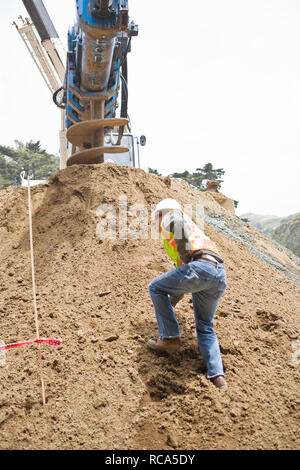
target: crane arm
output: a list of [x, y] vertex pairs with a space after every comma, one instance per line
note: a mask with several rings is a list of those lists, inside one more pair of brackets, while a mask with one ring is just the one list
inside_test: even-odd
[[[131, 38], [138, 34], [138, 28], [133, 22], [129, 24], [128, 0], [76, 0], [77, 14], [76, 24], [69, 30], [68, 41], [68, 52], [66, 76], [64, 86], [64, 99], [66, 106], [66, 127], [71, 130], [67, 134], [73, 145], [73, 155], [68, 159], [68, 164], [79, 163], [95, 163], [103, 161], [104, 136], [116, 126], [120, 127], [120, 135], [128, 123], [127, 119], [127, 101], [128, 97], [127, 84], [127, 55], [130, 50]], [[120, 117], [124, 120], [114, 122], [118, 105], [118, 97], [121, 85], [122, 80], [122, 103]], [[111, 149], [106, 150], [116, 153], [118, 145]], [[110, 125], [106, 126], [105, 119], [109, 120]], [[120, 147], [119, 151], [124, 153], [124, 148]], [[94, 121], [98, 121], [96, 127]], [[72, 129], [75, 124], [76, 128]]]
[[[53, 88], [55, 83], [60, 83], [54, 91], [53, 98], [56, 104], [62, 109], [61, 154], [64, 154], [63, 160], [67, 159], [67, 165], [82, 163], [102, 163], [106, 153], [127, 153], [129, 149], [120, 145], [124, 129], [130, 127], [127, 114], [128, 102], [127, 69], [127, 55], [131, 49], [131, 37], [138, 35], [138, 26], [129, 21], [129, 11], [128, 0], [75, 0], [77, 15], [75, 25], [68, 30], [68, 50], [65, 68], [55, 42], [58, 38], [58, 34], [44, 5], [42, 0], [22, 0], [34, 24], [25, 19], [22, 29], [15, 24], [32, 55], [49, 88]], [[105, 135], [118, 129], [119, 139], [109, 147], [105, 146]], [[71, 155], [66, 156], [66, 151], [63, 152], [65, 135], [71, 146]], [[122, 95], [120, 117], [116, 117], [120, 91]], [[33, 24], [41, 40], [41, 48], [34, 33]], [[59, 79], [55, 81], [50, 65], [52, 65]]]

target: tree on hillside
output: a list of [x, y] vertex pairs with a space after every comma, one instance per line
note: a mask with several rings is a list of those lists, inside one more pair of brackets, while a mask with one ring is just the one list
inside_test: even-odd
[[13, 184], [16, 173], [16, 165], [14, 162], [7, 159], [2, 155], [0, 153], [0, 189], [9, 185]]
[[184, 180], [190, 185], [199, 189], [203, 189], [203, 182], [206, 180], [210, 180], [219, 181], [220, 185], [223, 181], [221, 178], [225, 175], [225, 170], [221, 168], [214, 169], [212, 163], [208, 163], [202, 168], [196, 168], [196, 172], [192, 173], [185, 171], [181, 173], [174, 173], [170, 176], [174, 178], [179, 178]]
[[224, 175], [226, 171], [222, 168], [217, 169], [213, 169], [213, 165], [211, 163], [207, 163], [203, 168], [197, 168], [196, 171], [202, 175], [204, 180], [210, 180], [219, 181], [221, 185], [221, 183], [224, 181], [221, 179]]
[[163, 175], [159, 173], [157, 169], [153, 169], [148, 167], [148, 173], [153, 174], [155, 174], [161, 177]]
[[20, 180], [20, 173], [24, 170], [33, 179], [39, 179], [37, 180], [47, 179], [59, 169], [59, 159], [57, 156], [47, 153], [46, 150], [41, 148], [40, 141], [35, 142], [31, 141], [25, 144], [19, 141], [15, 141], [16, 148], [8, 147], [0, 145], [0, 189], [10, 185]]

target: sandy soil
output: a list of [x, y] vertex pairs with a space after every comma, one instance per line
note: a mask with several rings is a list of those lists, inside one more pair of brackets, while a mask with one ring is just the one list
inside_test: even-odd
[[[218, 211], [224, 219], [228, 216], [211, 195], [194, 190], [184, 183], [147, 174], [142, 171], [112, 165], [72, 167], [56, 174], [48, 183], [32, 189], [34, 238], [39, 315], [41, 336], [62, 338], [64, 344], [56, 350], [43, 345], [43, 369], [46, 385], [47, 405], [42, 407], [36, 347], [32, 346], [6, 351], [6, 365], [0, 367], [0, 449], [296, 449], [300, 447], [299, 418], [299, 366], [295, 360], [295, 344], [299, 337], [299, 315], [296, 284], [250, 252], [246, 246], [228, 238], [207, 224], [205, 230], [219, 246], [227, 266], [228, 288], [217, 310], [215, 326], [219, 339], [229, 387], [228, 391], [220, 392], [206, 379], [203, 365], [197, 349], [191, 299], [188, 295], [176, 308], [183, 338], [182, 351], [171, 354], [150, 352], [145, 346], [149, 337], [156, 337], [157, 330], [154, 312], [147, 289], [148, 283], [156, 276], [172, 267], [163, 250], [159, 240], [99, 240], [95, 231], [101, 217], [95, 213], [101, 203], [116, 204], [120, 195], [127, 195], [129, 204], [142, 203], [149, 207], [164, 197], [175, 197], [182, 203], [203, 203], [210, 211]], [[35, 338], [35, 326], [32, 299], [27, 202], [27, 189], [11, 187], [0, 192], [0, 339], [6, 343]], [[271, 251], [276, 249], [271, 243], [245, 224], [246, 229]], [[288, 255], [282, 254], [281, 263], [293, 263]]]

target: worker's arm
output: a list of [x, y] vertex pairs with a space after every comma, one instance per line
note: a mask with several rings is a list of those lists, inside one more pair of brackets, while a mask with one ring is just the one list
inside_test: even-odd
[[167, 213], [163, 219], [163, 226], [165, 230], [174, 234], [174, 238], [176, 242], [179, 255], [181, 259], [186, 265], [190, 260], [189, 237], [192, 232], [191, 228], [188, 223], [185, 219], [181, 211], [175, 210]]

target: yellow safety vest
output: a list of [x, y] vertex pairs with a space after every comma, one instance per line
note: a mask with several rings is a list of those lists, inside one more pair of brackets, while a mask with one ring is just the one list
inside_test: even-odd
[[[188, 222], [192, 232], [188, 238], [188, 241], [190, 245], [190, 249], [191, 255], [196, 251], [202, 250], [209, 251], [216, 255], [220, 258], [220, 253], [217, 247], [213, 241], [209, 239], [199, 227], [185, 214], [183, 214], [185, 221]], [[177, 267], [183, 264], [177, 249], [177, 244], [174, 238], [174, 234], [166, 230], [163, 225], [163, 219], [161, 225], [161, 236], [165, 250], [168, 255]]]

